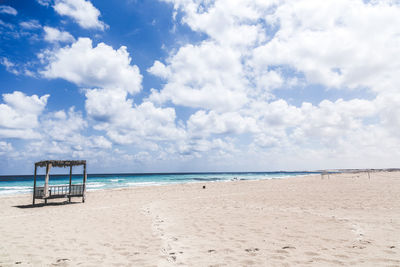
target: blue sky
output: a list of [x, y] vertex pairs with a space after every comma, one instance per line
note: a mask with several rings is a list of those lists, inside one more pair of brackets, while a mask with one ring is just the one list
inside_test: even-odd
[[47, 159], [88, 159], [89, 172], [157, 172], [308, 170], [328, 168], [366, 168], [397, 167], [399, 154], [400, 98], [400, 7], [396, 1], [335, 0], [330, 1], [220, 0], [210, 1], [176, 0], [145, 1], [135, 0], [108, 1], [56, 0], [18, 1], [0, 1], [0, 174], [30, 174], [35, 161]]

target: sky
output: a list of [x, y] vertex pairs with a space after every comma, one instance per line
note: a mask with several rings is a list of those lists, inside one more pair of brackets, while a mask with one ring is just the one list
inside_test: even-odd
[[185, 0], [29, 0], [0, 0], [0, 174], [32, 174], [34, 162], [49, 159], [87, 159], [89, 173], [239, 171], [311, 170], [341, 168], [383, 168], [400, 167], [400, 1], [394, 0]]

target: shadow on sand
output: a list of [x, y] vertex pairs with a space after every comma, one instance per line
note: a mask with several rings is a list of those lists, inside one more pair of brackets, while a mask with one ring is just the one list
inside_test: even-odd
[[26, 205], [18, 205], [12, 207], [23, 209], [32, 208], [38, 208], [48, 206], [58, 206], [69, 205], [78, 204], [82, 202], [72, 202], [64, 201], [66, 202], [61, 202], [45, 203], [40, 203], [33, 205], [32, 204]]

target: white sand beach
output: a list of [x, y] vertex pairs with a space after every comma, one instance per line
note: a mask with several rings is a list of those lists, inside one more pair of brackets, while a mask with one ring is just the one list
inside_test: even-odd
[[30, 209], [31, 195], [0, 197], [0, 266], [253, 266], [400, 266], [400, 172], [380, 172], [371, 174], [370, 180], [365, 173], [330, 175], [330, 179], [321, 179], [321, 175], [313, 175], [297, 178], [251, 181], [218, 182], [130, 188], [88, 192], [86, 203], [80, 203], [80, 199], [76, 198], [76, 204], [40, 206]]

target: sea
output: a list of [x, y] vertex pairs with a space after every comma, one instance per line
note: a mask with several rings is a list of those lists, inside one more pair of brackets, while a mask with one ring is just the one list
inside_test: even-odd
[[[134, 187], [141, 186], [150, 186], [189, 183], [216, 182], [220, 182], [236, 180], [253, 180], [276, 179], [293, 178], [320, 172], [284, 172], [247, 172], [189, 173], [164, 173], [118, 174], [88, 174], [86, 187], [88, 191], [116, 188]], [[6, 175], [0, 176], [0, 196], [5, 195], [15, 195], [32, 193], [33, 189], [33, 175]], [[69, 185], [69, 175], [62, 175], [56, 174], [50, 176], [50, 180], [49, 185]], [[82, 183], [83, 176], [74, 174], [72, 177], [72, 184], [77, 184]], [[37, 186], [43, 186], [44, 182], [44, 175], [37, 175]]]

